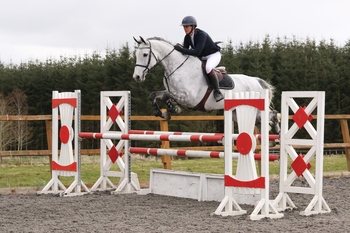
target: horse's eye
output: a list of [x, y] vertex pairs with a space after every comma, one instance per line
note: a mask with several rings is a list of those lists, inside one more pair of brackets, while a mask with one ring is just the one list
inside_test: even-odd
[[148, 55], [149, 54], [145, 53], [144, 52], [143, 57], [147, 57]]

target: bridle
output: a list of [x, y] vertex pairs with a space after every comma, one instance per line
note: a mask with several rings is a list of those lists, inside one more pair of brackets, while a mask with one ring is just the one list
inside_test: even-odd
[[142, 50], [143, 49], [150, 49], [150, 54], [148, 54], [148, 60], [147, 65], [134, 64], [136, 65], [134, 66], [137, 66], [145, 68], [143, 72], [144, 74], [147, 70], [148, 73], [154, 66], [150, 68], [149, 67], [151, 60], [151, 55], [153, 55], [157, 62], [157, 59], [155, 55], [152, 50], [150, 41], [149, 44], [149, 46], [139, 47], [138, 49]]
[[[163, 61], [175, 50], [174, 48], [166, 55], [161, 59], [159, 61], [152, 50], [152, 46], [150, 40], [148, 40], [149, 46], [139, 47], [139, 49], [149, 49], [150, 51], [149, 55], [148, 56], [148, 60], [147, 65], [135, 64], [135, 66], [137, 66], [145, 68], [142, 73], [149, 72], [156, 66]], [[187, 56], [185, 60], [173, 71], [166, 77], [164, 74], [164, 78], [167, 79], [177, 70], [188, 60], [189, 56]], [[152, 56], [155, 58], [156, 62], [156, 64], [149, 68], [151, 60]]]

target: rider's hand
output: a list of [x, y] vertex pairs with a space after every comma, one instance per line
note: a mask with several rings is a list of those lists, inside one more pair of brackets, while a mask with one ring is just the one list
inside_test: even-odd
[[177, 44], [174, 46], [174, 49], [182, 53], [183, 53], [184, 50], [182, 46], [183, 45]]

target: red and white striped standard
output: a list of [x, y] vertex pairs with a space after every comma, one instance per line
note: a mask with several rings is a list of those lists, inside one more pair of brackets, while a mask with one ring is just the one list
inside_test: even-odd
[[222, 141], [224, 136], [222, 135], [224, 134], [216, 135], [207, 135], [203, 134], [193, 135], [179, 135], [163, 134], [155, 135], [133, 134], [123, 134], [114, 132], [112, 133], [107, 133], [109, 132], [104, 133], [82, 132], [78, 134], [80, 138], [101, 139], [105, 139], [128, 140], [132, 140], [155, 141], [185, 141], [190, 142], [188, 141], [195, 142], [215, 142]]
[[[186, 157], [209, 158], [224, 158], [224, 152], [212, 151], [207, 151], [189, 150], [173, 149], [153, 148], [131, 147], [129, 150], [130, 153], [137, 154], [161, 155], [173, 156]], [[279, 156], [276, 154], [270, 154], [269, 156], [269, 160], [272, 161], [278, 160]], [[261, 154], [254, 154], [254, 159], [257, 160], [261, 160]], [[232, 157], [233, 159], [237, 159], [239, 155], [239, 153], [232, 153]]]

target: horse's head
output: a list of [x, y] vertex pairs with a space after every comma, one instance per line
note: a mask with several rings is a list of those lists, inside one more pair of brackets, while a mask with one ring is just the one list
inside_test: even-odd
[[145, 41], [140, 35], [140, 40], [134, 39], [138, 44], [138, 47], [135, 52], [136, 60], [136, 62], [133, 75], [133, 79], [138, 82], [141, 82], [145, 80], [147, 74], [152, 67], [155, 66], [156, 62], [157, 62], [152, 51], [151, 44], [149, 41]]

